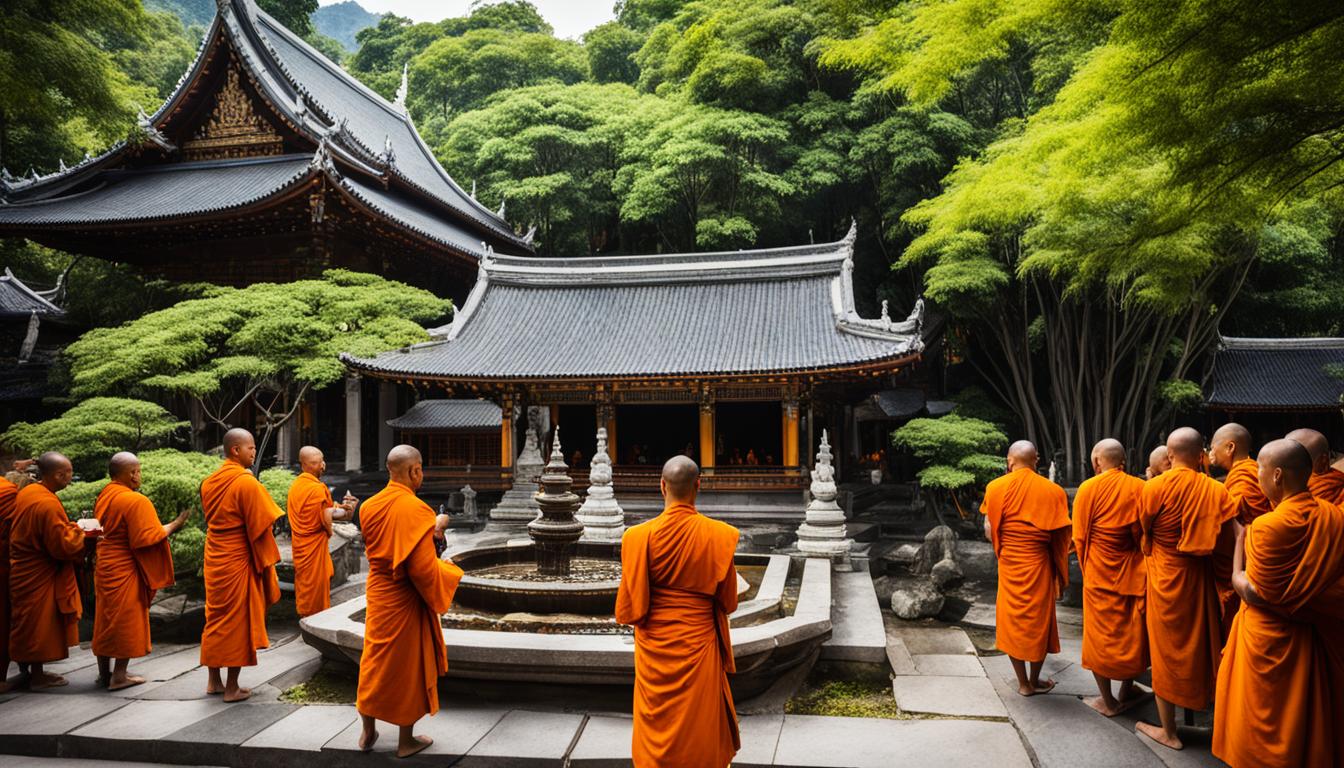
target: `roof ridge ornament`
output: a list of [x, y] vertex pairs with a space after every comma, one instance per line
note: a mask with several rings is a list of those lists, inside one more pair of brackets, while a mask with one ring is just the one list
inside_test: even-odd
[[393, 105], [402, 115], [408, 115], [408, 110], [406, 104], [406, 100], [408, 93], [408, 80], [409, 60], [403, 63], [403, 70], [399, 86], [394, 97]]
[[472, 200], [476, 200], [477, 186], [476, 180], [473, 178], [471, 187], [470, 196]]
[[136, 126], [134, 130], [139, 136], [138, 145], [143, 146], [147, 143], [152, 143], [165, 152], [173, 152], [178, 148], [155, 126], [151, 117], [137, 104]]
[[505, 216], [506, 197], [502, 197], [499, 208], [495, 215], [502, 220]]
[[391, 168], [395, 161], [395, 152], [389, 135], [385, 135], [385, 139], [383, 151], [378, 160], [387, 168]]
[[334, 160], [328, 138], [324, 135], [319, 141], [317, 148], [309, 165], [310, 170], [323, 172], [335, 179], [339, 179], [340, 175], [334, 164]]
[[533, 241], [537, 230], [537, 226], [535, 223], [531, 223], [529, 228], [523, 236], [523, 242], [530, 245]]
[[296, 89], [295, 96], [295, 114], [300, 128], [305, 127], [309, 111], [308, 105], [302, 92]]

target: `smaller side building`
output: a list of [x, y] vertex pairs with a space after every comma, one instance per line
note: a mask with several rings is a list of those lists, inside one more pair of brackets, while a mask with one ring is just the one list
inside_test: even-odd
[[1257, 446], [1300, 427], [1317, 429], [1326, 435], [1337, 452], [1344, 449], [1344, 338], [1254, 338], [1222, 337], [1219, 342], [1206, 392], [1205, 403], [1215, 426], [1231, 421], [1241, 423], [1251, 431]]

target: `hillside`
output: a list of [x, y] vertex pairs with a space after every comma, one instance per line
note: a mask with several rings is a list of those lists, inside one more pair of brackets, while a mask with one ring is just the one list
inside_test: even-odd
[[355, 36], [360, 30], [376, 25], [380, 17], [366, 10], [354, 0], [346, 0], [335, 4], [322, 6], [311, 15], [312, 23], [317, 31], [340, 42], [347, 51], [354, 52], [359, 47]]

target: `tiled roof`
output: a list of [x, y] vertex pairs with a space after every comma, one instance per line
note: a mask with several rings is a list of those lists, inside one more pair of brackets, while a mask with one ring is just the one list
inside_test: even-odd
[[28, 317], [35, 312], [40, 316], [63, 316], [63, 311], [50, 301], [29, 287], [12, 274], [9, 268], [5, 267], [0, 279], [0, 317]]
[[1335, 366], [1344, 376], [1344, 338], [1253, 339], [1224, 337], [1215, 355], [1206, 401], [1209, 407], [1237, 410], [1322, 410], [1339, 408], [1344, 390], [1344, 380], [1328, 372]]
[[405, 430], [453, 430], [498, 429], [502, 423], [502, 412], [500, 406], [492, 402], [479, 400], [429, 399], [418, 402], [402, 415], [388, 420], [387, 424], [393, 428]]
[[840, 242], [814, 246], [705, 254], [563, 259], [501, 257], [484, 259], [476, 285], [452, 324], [433, 331], [437, 340], [366, 359], [342, 357], [351, 368], [377, 374], [457, 380], [582, 378], [761, 373], [832, 369], [916, 357], [923, 350], [920, 309], [903, 321], [860, 319], [852, 307], [852, 235]]

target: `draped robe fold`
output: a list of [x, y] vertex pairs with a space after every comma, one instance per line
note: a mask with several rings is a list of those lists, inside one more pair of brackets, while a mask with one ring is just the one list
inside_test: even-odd
[[1073, 510], [1073, 540], [1083, 577], [1083, 624], [1082, 667], [1113, 680], [1131, 680], [1148, 668], [1147, 636], [1145, 622], [1146, 568], [1140, 546], [1139, 503], [1144, 481], [1113, 468], [1083, 482], [1075, 495]]
[[1246, 573], [1257, 594], [1270, 604], [1262, 607], [1244, 604], [1238, 613], [1218, 673], [1212, 753], [1233, 767], [1344, 766], [1344, 546], [1344, 511], [1303, 492], [1281, 502], [1272, 512], [1256, 519], [1245, 534]]
[[296, 610], [300, 617], [312, 615], [330, 607], [330, 583], [335, 570], [329, 551], [330, 528], [325, 518], [325, 510], [334, 506], [329, 488], [318, 477], [302, 471], [290, 486], [287, 497], [287, 511], [291, 535]]
[[19, 488], [6, 478], [0, 476], [0, 681], [6, 676], [10, 660], [9, 643], [11, 613], [9, 577], [10, 567], [10, 533]]
[[202, 508], [207, 526], [204, 566], [206, 600], [205, 619], [200, 652], [201, 665], [214, 668], [252, 666], [257, 663], [256, 651], [270, 645], [265, 622], [266, 608], [279, 600], [280, 594], [275, 568], [281, 557], [271, 528], [282, 513], [260, 482], [237, 462], [226, 460], [218, 469], [204, 480], [201, 487]]
[[990, 524], [992, 545], [998, 562], [998, 587], [996, 603], [996, 646], [1005, 654], [1024, 661], [1041, 662], [1048, 653], [1058, 653], [1060, 648], [1055, 606], [1056, 599], [1068, 583], [1068, 557], [1071, 534], [1067, 497], [1064, 489], [1028, 468], [1020, 468], [989, 483], [981, 506]]
[[675, 504], [665, 509], [657, 518], [627, 529], [622, 542], [622, 576], [616, 604], [616, 621], [635, 627], [635, 684], [633, 710], [632, 759], [636, 768], [720, 768], [727, 766], [742, 745], [727, 675], [735, 670], [728, 616], [737, 607], [737, 577], [733, 559], [739, 535], [734, 527], [699, 514], [692, 505]]
[[149, 654], [152, 649], [149, 620], [149, 609], [155, 591], [173, 585], [174, 577], [170, 548], [165, 530], [151, 501], [145, 496], [114, 480], [104, 487], [95, 502], [94, 513], [105, 531], [98, 544], [94, 573], [95, 595], [95, 617], [92, 649], [95, 655], [120, 659], [138, 658]]
[[1213, 695], [1221, 643], [1220, 611], [1212, 556], [1226, 522], [1237, 515], [1237, 506], [1222, 484], [1187, 467], [1175, 467], [1144, 484], [1140, 515], [1147, 570], [1147, 628], [1152, 668], [1152, 685], [1156, 696], [1182, 707], [1199, 711], [1207, 707]]
[[84, 557], [86, 537], [78, 525], [70, 521], [58, 497], [41, 483], [33, 483], [18, 491], [10, 538], [10, 587], [11, 607], [10, 654], [14, 661], [22, 663], [46, 663], [68, 658], [68, 647], [78, 644], [77, 623], [82, 614], [82, 602], [78, 586], [77, 567]]
[[1331, 466], [1324, 472], [1311, 474], [1308, 483], [1308, 490], [1317, 498], [1337, 506], [1344, 506], [1344, 471]]
[[463, 573], [457, 565], [437, 559], [433, 540], [434, 512], [409, 487], [391, 480], [384, 489], [363, 503], [360, 518], [369, 566], [366, 594], [365, 634], [360, 666], [356, 708], [361, 714], [401, 726], [410, 726], [423, 716], [438, 712], [437, 680], [449, 670], [440, 616], [448, 611]]

